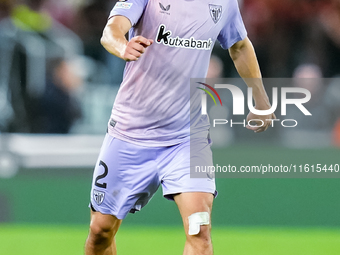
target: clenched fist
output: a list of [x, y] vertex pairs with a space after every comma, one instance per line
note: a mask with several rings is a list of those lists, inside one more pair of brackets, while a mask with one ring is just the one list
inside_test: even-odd
[[127, 42], [126, 46], [121, 55], [121, 58], [125, 60], [126, 61], [135, 61], [139, 59], [145, 51], [147, 47], [149, 47], [153, 42], [153, 40], [152, 39], [148, 39], [142, 36], [135, 36], [137, 37], [133, 37], [129, 42]]

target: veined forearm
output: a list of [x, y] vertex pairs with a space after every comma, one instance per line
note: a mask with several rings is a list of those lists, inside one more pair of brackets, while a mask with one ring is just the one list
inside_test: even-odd
[[230, 55], [238, 72], [241, 77], [245, 79], [248, 78], [262, 78], [262, 77], [257, 59], [255, 53], [254, 49], [251, 43], [248, 38], [247, 38], [242, 41], [239, 42], [232, 46], [229, 50]]
[[125, 35], [131, 28], [131, 24], [129, 19], [123, 16], [113, 16], [108, 22], [103, 32], [103, 35], [101, 39], [101, 43], [106, 50], [110, 53], [126, 61], [134, 61], [138, 60], [145, 51], [153, 42], [153, 40], [145, 38], [142, 36], [138, 36], [134, 37], [129, 41], [126, 40]]
[[125, 37], [124, 31], [122, 31], [122, 29], [119, 24], [113, 23], [108, 22], [103, 32], [103, 35], [101, 39], [101, 43], [106, 50], [110, 53], [118, 57], [123, 59], [123, 54], [126, 48], [126, 46], [128, 42]]

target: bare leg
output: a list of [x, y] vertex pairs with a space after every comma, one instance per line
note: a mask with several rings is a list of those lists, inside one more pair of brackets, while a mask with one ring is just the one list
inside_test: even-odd
[[213, 200], [213, 195], [209, 193], [199, 192], [191, 192], [189, 193], [182, 193], [178, 195], [174, 196], [175, 201], [179, 209], [180, 213], [182, 217], [184, 228], [186, 235], [186, 241], [184, 249], [183, 255], [213, 255], [213, 249], [210, 232], [211, 232], [211, 222], [207, 225], [200, 226], [200, 232], [196, 235], [188, 235], [189, 227], [189, 222], [188, 217], [193, 214], [199, 212], [208, 212], [210, 217], [211, 213]]
[[102, 214], [99, 212], [95, 212], [91, 211], [91, 220], [89, 234], [85, 246], [85, 255], [116, 255], [117, 253], [116, 249], [115, 236], [121, 224], [122, 220], [117, 219], [115, 216]]

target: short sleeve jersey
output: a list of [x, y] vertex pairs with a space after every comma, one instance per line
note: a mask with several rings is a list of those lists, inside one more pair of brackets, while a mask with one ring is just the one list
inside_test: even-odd
[[125, 67], [124, 76], [113, 107], [111, 117], [108, 126], [108, 132], [119, 139], [145, 146], [171, 146], [182, 142], [189, 138], [192, 133], [207, 133], [209, 126], [208, 118], [201, 114], [201, 90], [195, 89], [190, 90], [190, 78], [206, 78], [211, 52], [217, 39], [223, 48], [227, 49], [237, 42], [244, 39], [247, 34], [240, 13], [237, 0], [178, 0], [174, 1], [166, 0], [128, 0], [117, 2], [111, 12], [110, 17], [118, 15], [124, 16], [130, 20], [132, 27], [129, 33], [130, 38], [139, 35], [155, 41], [137, 61], [127, 62]]

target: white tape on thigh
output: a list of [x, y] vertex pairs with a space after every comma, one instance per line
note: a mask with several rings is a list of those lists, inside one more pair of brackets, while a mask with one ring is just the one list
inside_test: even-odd
[[209, 213], [207, 212], [198, 212], [193, 214], [188, 217], [189, 221], [189, 235], [197, 235], [200, 231], [200, 226], [203, 225], [209, 225], [210, 222], [209, 217]]

